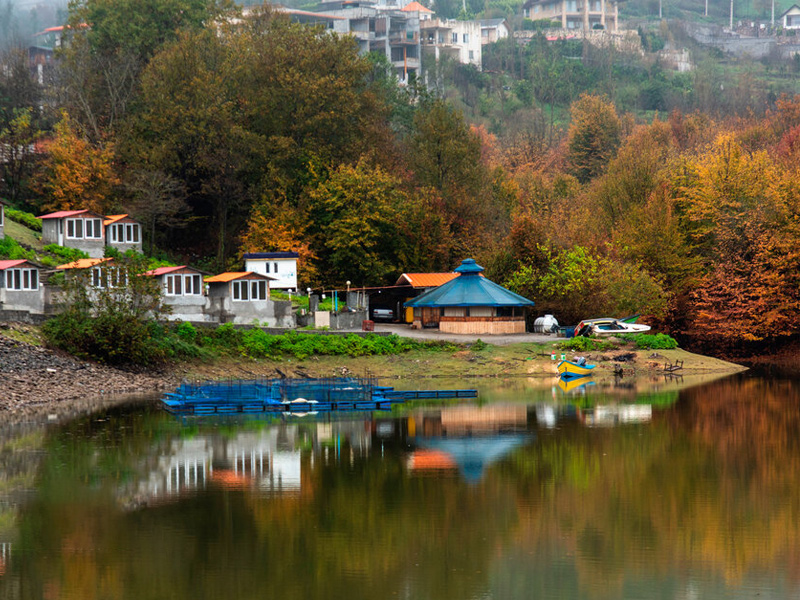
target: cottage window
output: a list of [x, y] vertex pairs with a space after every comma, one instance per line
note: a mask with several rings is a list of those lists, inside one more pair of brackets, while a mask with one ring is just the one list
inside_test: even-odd
[[458, 43], [458, 34], [454, 32], [454, 33], [451, 34], [451, 39], [452, 43]]
[[85, 237], [92, 239], [102, 239], [102, 221], [99, 219], [87, 219], [85, 225]]
[[166, 295], [172, 296], [185, 295], [198, 295], [202, 294], [202, 289], [199, 275], [168, 275], [166, 278]]
[[269, 262], [265, 262], [265, 273], [269, 274], [270, 272], [270, 266]]
[[233, 300], [241, 301], [254, 300], [267, 300], [267, 282], [263, 280], [257, 281], [249, 280], [247, 281], [237, 281], [232, 283], [232, 294]]
[[275, 262], [273, 264], [274, 269], [274, 273], [277, 274], [278, 272], [278, 264], [279, 263]]
[[33, 291], [38, 290], [39, 286], [38, 269], [10, 269], [6, 271], [6, 288], [10, 290], [23, 291]]
[[84, 237], [83, 232], [83, 227], [84, 219], [67, 219], [67, 238], [77, 239], [81, 239]]
[[469, 60], [474, 60], [474, 51], [470, 50], [469, 53]]
[[116, 243], [139, 243], [140, 236], [139, 235], [139, 225], [134, 223], [121, 223], [117, 224], [113, 224], [110, 228], [111, 242]]
[[462, 40], [464, 44], [470, 43], [469, 42], [469, 35], [468, 33], [464, 33], [462, 37]]

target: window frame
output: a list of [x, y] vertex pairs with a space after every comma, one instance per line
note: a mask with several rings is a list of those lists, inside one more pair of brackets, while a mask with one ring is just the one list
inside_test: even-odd
[[39, 275], [38, 269], [29, 267], [16, 267], [5, 270], [5, 289], [11, 291], [38, 291], [40, 286]]

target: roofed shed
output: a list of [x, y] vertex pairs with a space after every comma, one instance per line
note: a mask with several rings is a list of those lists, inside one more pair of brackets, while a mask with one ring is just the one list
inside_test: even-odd
[[405, 307], [412, 307], [414, 311], [413, 328], [438, 327], [441, 332], [457, 334], [512, 334], [525, 332], [525, 309], [534, 306], [534, 302], [506, 289], [482, 276], [484, 268], [476, 263], [474, 259], [465, 259], [455, 271], [459, 276], [405, 303]]

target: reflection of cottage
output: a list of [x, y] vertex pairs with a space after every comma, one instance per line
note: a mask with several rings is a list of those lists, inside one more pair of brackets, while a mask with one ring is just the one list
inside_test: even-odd
[[222, 323], [229, 322], [247, 324], [257, 321], [261, 324], [273, 327], [293, 327], [297, 324], [289, 302], [275, 301], [270, 299], [269, 292], [272, 277], [249, 271], [247, 272], [228, 272], [206, 278], [205, 282], [208, 286], [208, 304], [206, 310], [210, 319]]
[[4, 210], [5, 203], [0, 198], [0, 239], [4, 239], [4, 226], [5, 222], [4, 221], [5, 217]]
[[42, 220], [42, 243], [47, 244], [55, 244], [66, 247], [75, 248], [87, 253], [90, 257], [99, 258], [104, 255], [105, 241], [103, 226], [104, 216], [88, 210], [73, 210], [71, 211], [59, 211], [37, 217]]
[[171, 313], [165, 317], [172, 320], [193, 321], [206, 321], [206, 298], [204, 294], [204, 284], [203, 279], [204, 273], [196, 269], [184, 265], [180, 266], [163, 267], [147, 271], [143, 275], [157, 278], [162, 288], [164, 303], [171, 307]]
[[472, 259], [465, 259], [455, 271], [458, 277], [405, 303], [405, 307], [412, 307], [414, 311], [413, 328], [438, 327], [441, 332], [460, 334], [509, 334], [525, 332], [525, 309], [534, 306], [533, 302], [490, 281], [481, 275], [483, 268]]
[[107, 245], [111, 246], [123, 252], [130, 250], [142, 253], [141, 225], [127, 214], [110, 215], [104, 221], [106, 241]]
[[43, 314], [45, 310], [45, 291], [40, 278], [41, 267], [27, 260], [0, 260], [0, 309], [7, 310], [24, 311], [35, 314]]
[[273, 279], [270, 283], [270, 289], [297, 290], [297, 263], [299, 256], [298, 252], [285, 251], [281, 252], [244, 253], [245, 265], [245, 270], [269, 276]]

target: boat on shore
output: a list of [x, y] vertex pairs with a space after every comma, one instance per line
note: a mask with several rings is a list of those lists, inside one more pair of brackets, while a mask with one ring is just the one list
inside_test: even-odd
[[577, 377], [584, 377], [592, 374], [595, 365], [590, 365], [585, 362], [585, 360], [575, 362], [563, 360], [558, 363], [557, 370], [562, 378]]
[[643, 333], [651, 330], [650, 326], [633, 322], [629, 319], [637, 320], [638, 314], [625, 320], [607, 317], [606, 318], [586, 319], [581, 321], [575, 329], [575, 336], [604, 335], [617, 335], [629, 333]]

